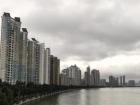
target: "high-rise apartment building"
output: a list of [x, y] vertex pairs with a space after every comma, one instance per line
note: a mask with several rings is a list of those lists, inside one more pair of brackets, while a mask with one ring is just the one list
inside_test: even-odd
[[50, 48], [46, 48], [45, 51], [44, 60], [45, 58], [44, 63], [44, 84], [50, 84]]
[[62, 72], [60, 75], [60, 85], [63, 86], [69, 86], [70, 84], [70, 79], [66, 74]]
[[44, 78], [45, 74], [44, 76], [45, 68], [45, 61], [44, 63], [45, 59], [44, 56], [45, 58], [45, 45], [46, 44], [42, 43], [40, 44], [39, 45], [39, 60], [40, 58], [39, 62], [40, 60], [39, 65], [39, 84], [44, 84]]
[[85, 79], [85, 86], [90, 86], [90, 82], [91, 84], [90, 79], [90, 67], [88, 66], [86, 71], [85, 74], [84, 81]]
[[82, 85], [81, 84], [81, 72], [80, 68], [75, 65], [73, 65], [63, 70], [62, 71], [63, 75], [64, 73], [65, 75], [66, 76], [69, 83], [69, 85], [78, 86]]
[[101, 79], [100, 82], [100, 86], [106, 86], [106, 79]]
[[118, 86], [119, 85], [119, 81], [118, 77], [110, 76], [109, 77], [109, 86], [113, 87], [114, 86]]
[[34, 81], [33, 77], [35, 76], [33, 76], [34, 74], [35, 67], [34, 64], [35, 66], [34, 61], [35, 59], [34, 54], [35, 56], [34, 51], [35, 49], [33, 41], [29, 40], [28, 39], [28, 43], [27, 52], [28, 52], [27, 57], [28, 57], [27, 64], [27, 82], [29, 83]]
[[[28, 35], [27, 34], [23, 28], [23, 32], [20, 31], [21, 26], [21, 22], [19, 17], [12, 18], [10, 15], [10, 13], [4, 13], [2, 17], [1, 34], [1, 70], [1, 77], [0, 77], [2, 80], [3, 81], [7, 82], [11, 84], [15, 84], [17, 80], [25, 82], [27, 80], [25, 79], [26, 73], [26, 68], [24, 64], [23, 62], [25, 61], [19, 57], [23, 57], [24, 56], [23, 51], [21, 54], [21, 49], [22, 51], [25, 47], [26, 49], [26, 42], [27, 38], [23, 37]], [[25, 58], [24, 60], [26, 61]], [[26, 33], [26, 35], [24, 34]], [[24, 66], [25, 68], [24, 70]]]
[[39, 71], [39, 59], [40, 61], [39, 54], [39, 48], [37, 47], [39, 47], [38, 43], [39, 42], [34, 39], [30, 40], [28, 40], [28, 53], [27, 68], [27, 81], [28, 83], [32, 82], [37, 84], [39, 81], [39, 77], [37, 75]]
[[52, 55], [50, 57], [50, 84], [53, 85], [59, 85], [59, 81], [60, 77], [59, 79], [60, 69], [60, 60], [56, 57]]
[[135, 80], [129, 80], [127, 86], [134, 87], [136, 85]]
[[119, 85], [122, 86], [123, 86], [123, 80], [122, 76], [120, 76], [120, 80]]
[[122, 86], [125, 86], [126, 85], [125, 80], [125, 75], [121, 76], [120, 77], [120, 84], [118, 85]]
[[123, 83], [122, 81], [123, 86], [126, 86], [125, 77], [125, 75], [123, 75], [122, 77]]
[[60, 85], [65, 86], [70, 86], [71, 84], [71, 78], [69, 76], [69, 69], [65, 68], [67, 69], [63, 69], [60, 75]]
[[85, 86], [89, 86], [87, 82], [88, 75], [87, 71], [85, 72], [84, 73], [84, 84]]
[[18, 70], [16, 75], [18, 75], [18, 76], [17, 80], [23, 82], [27, 82], [27, 41], [28, 33], [26, 28], [22, 28], [22, 31], [19, 36], [18, 45], [18, 55], [19, 59], [18, 57], [19, 61], [19, 65]]
[[100, 74], [99, 70], [93, 69], [91, 72], [91, 86], [99, 86], [100, 84]]

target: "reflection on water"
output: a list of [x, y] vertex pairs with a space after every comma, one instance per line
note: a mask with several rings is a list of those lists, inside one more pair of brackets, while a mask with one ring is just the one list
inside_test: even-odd
[[63, 93], [58, 95], [47, 97], [38, 101], [32, 102], [34, 103], [26, 104], [27, 105], [140, 105], [140, 88], [102, 88], [98, 89], [86, 89], [76, 90], [71, 92]]

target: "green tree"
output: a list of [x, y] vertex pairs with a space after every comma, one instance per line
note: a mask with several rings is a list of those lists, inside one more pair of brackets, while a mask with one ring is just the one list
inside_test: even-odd
[[8, 102], [7, 96], [6, 96], [4, 92], [3, 94], [0, 90], [0, 105], [10, 105]]

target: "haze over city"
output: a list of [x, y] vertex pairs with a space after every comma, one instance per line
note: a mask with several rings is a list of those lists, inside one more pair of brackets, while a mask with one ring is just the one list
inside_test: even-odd
[[3, 12], [10, 12], [12, 17], [17, 16], [21, 17], [22, 26], [28, 28], [30, 38], [35, 37], [41, 42], [46, 42], [46, 47], [50, 47], [52, 49], [52, 53], [59, 57], [61, 60], [61, 69], [62, 69], [73, 64], [77, 64], [81, 69], [84, 72], [89, 64], [92, 68], [96, 68], [100, 70], [102, 75], [104, 76], [112, 74], [126, 74], [127, 78], [134, 79], [140, 79], [140, 71], [139, 73], [140, 65], [140, 29], [139, 31], [140, 23], [140, 14], [138, 10], [140, 9], [140, 1], [136, 0], [91, 0], [46, 0], [37, 0], [39, 1], [31, 0], [26, 0], [22, 1], [16, 0], [6, 0], [4, 1], [0, 0], [0, 15], [2, 16]]

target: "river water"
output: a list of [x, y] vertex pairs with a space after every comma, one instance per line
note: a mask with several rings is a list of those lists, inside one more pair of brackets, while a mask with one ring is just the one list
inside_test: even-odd
[[33, 102], [29, 104], [25, 104], [28, 105], [140, 105], [140, 88], [100, 88], [98, 89], [86, 89], [76, 90], [69, 92], [60, 94], [53, 96], [47, 97], [43, 99], [36, 101]]

